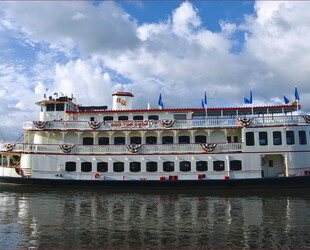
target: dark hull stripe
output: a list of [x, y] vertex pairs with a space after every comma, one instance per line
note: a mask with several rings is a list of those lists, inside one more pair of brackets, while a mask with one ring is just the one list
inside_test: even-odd
[[204, 188], [205, 190], [212, 189], [261, 189], [284, 188], [310, 188], [310, 176], [298, 176], [296, 177], [284, 177], [251, 179], [233, 180], [174, 180], [176, 181], [168, 180], [163, 181], [157, 180], [141, 180], [137, 181], [127, 180], [118, 180], [114, 181], [106, 180], [78, 180], [50, 179], [28, 178], [4, 177], [0, 177], [0, 182], [39, 186], [66, 187], [87, 187], [121, 189], [134, 189], [138, 188], [159, 189], [177, 189], [181, 190], [196, 189], [200, 189]]

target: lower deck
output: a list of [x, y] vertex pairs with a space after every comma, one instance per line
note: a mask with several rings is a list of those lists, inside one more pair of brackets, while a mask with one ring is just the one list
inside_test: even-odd
[[127, 155], [63, 155], [23, 154], [19, 155], [9, 154], [4, 155], [1, 159], [0, 176], [51, 179], [74, 180], [101, 180], [120, 181], [129, 180], [142, 181], [149, 180], [153, 181], [160, 180], [234, 180], [262, 178], [289, 177], [305, 175], [309, 175], [310, 169], [309, 152], [287, 152], [255, 153], [251, 153], [202, 154], [142, 155], [137, 154]]

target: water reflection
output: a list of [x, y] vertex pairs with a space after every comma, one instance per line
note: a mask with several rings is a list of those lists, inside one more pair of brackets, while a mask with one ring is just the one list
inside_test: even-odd
[[240, 248], [244, 249], [253, 248], [310, 248], [310, 226], [308, 222], [310, 215], [310, 197], [307, 191], [303, 194], [292, 191], [281, 194], [277, 191], [265, 193], [228, 193], [224, 191], [220, 193], [160, 192], [116, 192], [108, 191], [60, 189], [56, 190], [48, 189], [26, 189], [22, 187], [5, 186], [1, 185], [0, 200], [0, 248], [7, 248], [106, 248], [149, 248], [153, 249], [172, 248]]

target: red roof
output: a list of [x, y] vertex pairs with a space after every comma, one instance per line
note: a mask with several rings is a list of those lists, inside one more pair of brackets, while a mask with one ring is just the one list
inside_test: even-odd
[[119, 96], [127, 96], [134, 97], [134, 95], [132, 93], [128, 92], [116, 92], [111, 95], [114, 96], [116, 95]]
[[[107, 110], [91, 111], [93, 110], [85, 111], [77, 111], [82, 114], [86, 113], [104, 113], [108, 114], [113, 113], [144, 113], [146, 112], [151, 113], [174, 112], [205, 112], [205, 109], [201, 108], [181, 108], [179, 109], [143, 109], [121, 110]], [[267, 109], [269, 113], [282, 113], [282, 109], [285, 112], [291, 112], [297, 110], [297, 105], [279, 105], [277, 106], [261, 106], [253, 107], [253, 112], [256, 113], [267, 113]], [[239, 113], [252, 113], [252, 107], [225, 107], [223, 108], [208, 108], [207, 111], [210, 116], [213, 112], [215, 116], [216, 115], [222, 111], [226, 113], [230, 111], [237, 111], [237, 109]], [[68, 113], [75, 113], [77, 112], [72, 111], [65, 111]], [[300, 109], [300, 105], [298, 105], [298, 109]]]

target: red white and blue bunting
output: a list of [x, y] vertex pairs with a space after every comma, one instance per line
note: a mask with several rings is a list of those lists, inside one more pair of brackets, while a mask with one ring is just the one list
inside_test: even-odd
[[87, 123], [89, 124], [89, 125], [92, 129], [96, 129], [100, 128], [100, 126], [104, 123], [101, 121], [91, 121]]
[[246, 127], [250, 125], [252, 123], [253, 119], [254, 118], [237, 118], [238, 122], [244, 127]]
[[46, 121], [33, 121], [33, 123], [37, 129], [42, 129], [46, 126], [48, 122]]
[[161, 125], [166, 128], [168, 128], [172, 127], [175, 121], [176, 120], [160, 120]]
[[138, 144], [136, 145], [126, 145], [127, 150], [131, 152], [131, 153], [135, 153], [139, 152], [140, 148], [141, 150], [142, 145]]
[[75, 145], [65, 144], [63, 145], [59, 145], [59, 147], [63, 153], [70, 153], [73, 149]]
[[15, 145], [16, 144], [5, 144], [5, 147], [6, 151], [12, 151], [14, 149]]
[[202, 147], [204, 151], [209, 152], [210, 152], [214, 151], [217, 145], [218, 144], [201, 144], [201, 148]]
[[309, 115], [307, 116], [303, 116], [304, 119], [306, 123], [310, 123], [310, 116]]

